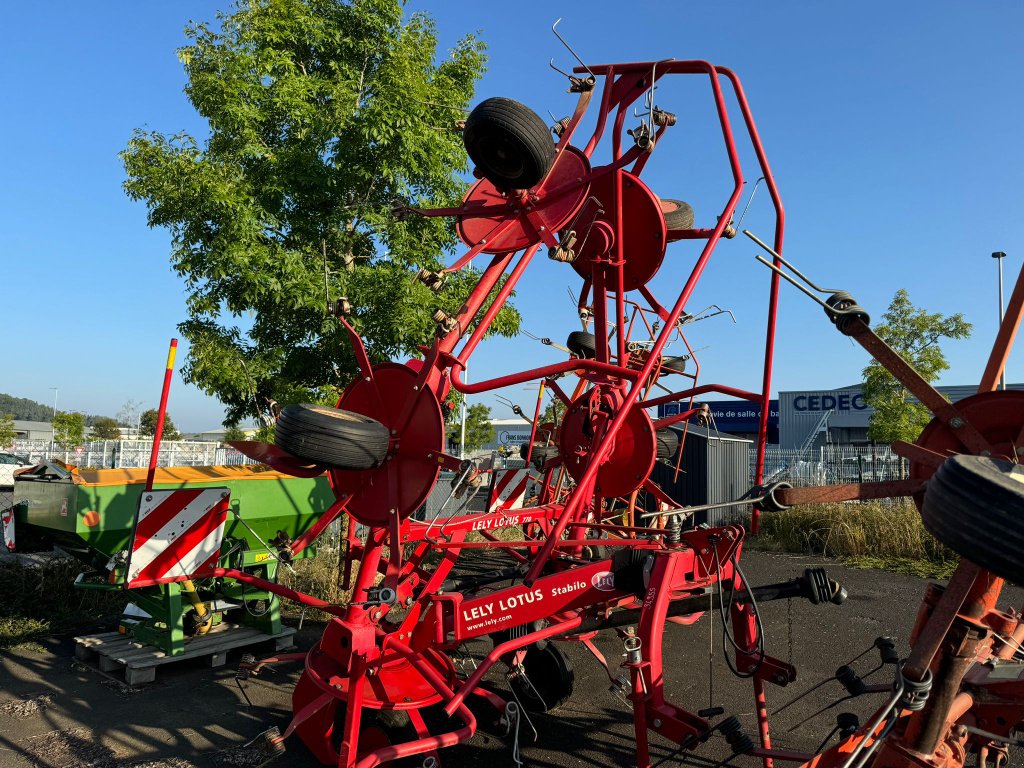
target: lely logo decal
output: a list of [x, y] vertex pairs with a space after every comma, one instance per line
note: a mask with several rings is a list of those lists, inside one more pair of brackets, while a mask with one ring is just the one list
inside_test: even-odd
[[593, 587], [601, 591], [615, 591], [614, 574], [608, 571], [602, 571], [595, 574], [592, 578], [591, 583]]

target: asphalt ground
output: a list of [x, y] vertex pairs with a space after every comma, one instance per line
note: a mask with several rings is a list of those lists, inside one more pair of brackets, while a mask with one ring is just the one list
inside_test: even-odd
[[[284, 730], [290, 716], [290, 694], [301, 668], [293, 663], [245, 683], [254, 707], [247, 707], [233, 677], [240, 653], [232, 654], [226, 667], [211, 669], [196, 660], [159, 667], [156, 682], [137, 691], [74, 660], [72, 637], [45, 640], [42, 651], [20, 649], [0, 657], [0, 766], [43, 766], [55, 768], [189, 768], [193, 766], [255, 766], [265, 759], [258, 746], [244, 746], [272, 724]], [[768, 653], [798, 667], [798, 680], [786, 688], [768, 687], [769, 709], [775, 709], [816, 683], [831, 677], [837, 668], [868, 648], [879, 635], [895, 637], [901, 657], [908, 653], [907, 638], [926, 584], [923, 579], [877, 571], [854, 570], [808, 557], [749, 552], [741, 559], [750, 583], [757, 585], [798, 577], [806, 567], [824, 565], [850, 592], [846, 604], [815, 606], [800, 598], [761, 605]], [[630, 706], [610, 692], [608, 678], [586, 649], [575, 643], [560, 643], [575, 668], [574, 696], [557, 710], [520, 723], [520, 761], [530, 767], [625, 766], [633, 764], [634, 739]], [[756, 739], [750, 681], [736, 679], [725, 666], [718, 619], [708, 614], [693, 626], [668, 626], [663, 640], [667, 699], [692, 711], [715, 705], [738, 717], [748, 735]], [[834, 680], [773, 718], [773, 746], [813, 752], [834, 725], [837, 712], [854, 712], [864, 720], [885, 697], [875, 694], [844, 702], [800, 726], [799, 721], [839, 699], [844, 692]], [[444, 766], [514, 767], [513, 741], [488, 705], [476, 704], [479, 732], [470, 742], [441, 752]], [[315, 766], [319, 764], [295, 737], [288, 740], [286, 753], [264, 764], [271, 766]], [[614, 666], [621, 662], [622, 644], [613, 633], [603, 633], [594, 641]], [[697, 752], [718, 760], [729, 754], [723, 739], [714, 737]], [[322, 628], [307, 621], [298, 636], [302, 649], [316, 641]], [[1008, 587], [1001, 604], [1021, 608], [1024, 591]], [[863, 675], [877, 665], [878, 654], [874, 651], [853, 665]], [[673, 747], [652, 734], [654, 759], [669, 755]], [[868, 683], [892, 683], [892, 667], [885, 667], [867, 678]], [[489, 678], [497, 691], [508, 690], [501, 674], [493, 671]], [[759, 760], [741, 756], [731, 763], [738, 767], [761, 765]], [[490, 644], [482, 641], [468, 648], [471, 654], [485, 653]], [[1011, 754], [1011, 765], [1024, 766], [1019, 754]], [[670, 758], [664, 766], [681, 764]]]

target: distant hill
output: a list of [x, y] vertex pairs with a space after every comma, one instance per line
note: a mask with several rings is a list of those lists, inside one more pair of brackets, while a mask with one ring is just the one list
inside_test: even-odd
[[[41, 403], [24, 398], [15, 397], [4, 393], [0, 393], [0, 414], [13, 414], [15, 420], [51, 422], [54, 406]], [[91, 426], [95, 419], [99, 418], [99, 415], [86, 414], [85, 419], [87, 425]]]
[[6, 394], [0, 393], [0, 413], [11, 413], [16, 420], [23, 420], [48, 422], [52, 419], [53, 408], [44, 404], [24, 398], [19, 398]]

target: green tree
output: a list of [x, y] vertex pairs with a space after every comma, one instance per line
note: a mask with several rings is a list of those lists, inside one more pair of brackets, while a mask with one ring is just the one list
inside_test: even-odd
[[[151, 437], [155, 435], [158, 418], [158, 411], [155, 409], [149, 409], [142, 413], [140, 419], [140, 435]], [[169, 414], [165, 414], [162, 436], [162, 440], [180, 440], [182, 436], [175, 426]]]
[[16, 432], [14, 426], [14, 418], [13, 414], [3, 412], [0, 416], [0, 447], [6, 447], [12, 445], [16, 436]]
[[226, 427], [222, 439], [224, 442], [233, 441], [239, 441], [247, 439], [246, 433], [236, 424], [231, 424]]
[[109, 417], [97, 417], [92, 424], [92, 437], [98, 440], [118, 440], [122, 437], [116, 420]]
[[[465, 427], [465, 452], [470, 453], [478, 449], [483, 445], [494, 440], [495, 436], [494, 426], [490, 422], [490, 409], [483, 404], [478, 403], [468, 406]], [[456, 444], [460, 444], [462, 433], [462, 423], [455, 413], [451, 415], [447, 431], [448, 439]]]
[[85, 439], [85, 419], [82, 413], [58, 412], [52, 421], [54, 441], [66, 449], [82, 444]]
[[[484, 45], [470, 35], [461, 39], [443, 62], [435, 63], [437, 36], [434, 21], [420, 12], [404, 20], [402, 0], [242, 0], [233, 14], [221, 14], [217, 25], [198, 24], [185, 30], [192, 43], [178, 51], [188, 79], [186, 96], [209, 125], [209, 138], [203, 143], [189, 135], [137, 130], [122, 154], [127, 173], [126, 193], [147, 205], [149, 226], [168, 228], [172, 235], [171, 262], [188, 289], [188, 317], [178, 328], [191, 344], [182, 377], [225, 403], [228, 423], [253, 414], [266, 400], [330, 402], [356, 369], [353, 351], [341, 326], [325, 312], [326, 300], [346, 296], [354, 308], [353, 321], [374, 361], [419, 354], [417, 346], [431, 341], [437, 331], [430, 315], [437, 308], [455, 312], [476, 280], [469, 270], [452, 276], [437, 295], [411, 277], [421, 268], [437, 270], [457, 241], [450, 219], [392, 216], [396, 199], [419, 205], [452, 205], [462, 196], [467, 159], [457, 131], [450, 130], [462, 116], [485, 65]], [[518, 332], [519, 314], [506, 306], [492, 330], [508, 336]]]
[[[906, 290], [901, 288], [896, 293], [881, 322], [874, 329], [875, 333], [906, 360], [927, 381], [934, 382], [949, 366], [939, 345], [941, 339], [963, 339], [969, 337], [972, 326], [960, 313], [949, 316], [928, 312], [913, 305]], [[924, 405], [911, 400], [911, 395], [903, 385], [875, 360], [863, 370], [864, 381], [863, 388], [865, 400], [874, 410], [869, 422], [868, 437], [882, 443], [890, 444], [898, 440], [915, 441], [933, 416]]]

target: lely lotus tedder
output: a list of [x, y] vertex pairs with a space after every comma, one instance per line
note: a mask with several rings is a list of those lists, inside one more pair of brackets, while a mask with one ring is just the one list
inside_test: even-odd
[[[514, 725], [525, 712], [553, 710], [573, 693], [573, 676], [557, 641], [582, 643], [622, 688], [632, 707], [638, 767], [650, 768], [652, 733], [679, 759], [713, 766], [698, 750], [714, 735], [724, 736], [736, 758], [826, 766], [960, 766], [971, 750], [998, 765], [1024, 712], [1020, 617], [994, 607], [1003, 579], [1023, 580], [1022, 476], [1014, 462], [1024, 446], [1024, 393], [995, 391], [1024, 303], [1024, 282], [1019, 282], [977, 395], [953, 405], [945, 401], [870, 330], [867, 313], [845, 292], [819, 297], [817, 287], [783, 259], [784, 209], [739, 79], [731, 70], [702, 61], [663, 61], [576, 67], [568, 82], [578, 99], [574, 113], [550, 129], [531, 109], [506, 98], [485, 99], [467, 117], [462, 136], [478, 177], [458, 207], [430, 210], [399, 206], [394, 215], [451, 216], [467, 249], [449, 268], [417, 277], [433, 288], [477, 258], [486, 264], [473, 290], [455, 315], [436, 312], [437, 336], [420, 359], [372, 364], [342, 300], [334, 312], [350, 338], [360, 370], [334, 408], [291, 404], [278, 415], [275, 444], [236, 444], [277, 471], [310, 477], [328, 473], [335, 501], [299, 539], [275, 541], [279, 552], [293, 557], [343, 514], [350, 518], [341, 577], [352, 590], [349, 604], [336, 605], [206, 559], [179, 577], [234, 579], [333, 615], [319, 642], [305, 655], [289, 728], [268, 741], [281, 749], [294, 733], [326, 765], [363, 768], [400, 761], [436, 767], [450, 748], [474, 737], [480, 707]], [[665, 428], [703, 415], [693, 398], [717, 392], [762, 405], [755, 487], [736, 503], [753, 506], [751, 527], [755, 533], [760, 515], [806, 502], [914, 496], [931, 531], [965, 557], [948, 586], [931, 586], [919, 612], [906, 660], [882, 637], [877, 645], [894, 678], [888, 701], [863, 725], [849, 723], [816, 754], [772, 749], [766, 691], [794, 682], [796, 668], [767, 654], [758, 603], [799, 595], [820, 604], [841, 603], [846, 592], [819, 569], [767, 587], [748, 585], [741, 567], [744, 526], [693, 526], [692, 513], [648, 479], [656, 460], [676, 450]], [[908, 481], [809, 488], [762, 483], [778, 296], [784, 278], [818, 301], [837, 330], [862, 344], [935, 413], [917, 444], [895, 446], [912, 464]], [[735, 214], [745, 182], [735, 132], [749, 140], [776, 215], [769, 257], [767, 326], [761, 391], [705, 382], [663, 352], [693, 318], [687, 306], [721, 239], [736, 236]], [[526, 383], [541, 384], [565, 406], [559, 423], [539, 424], [539, 402], [526, 458], [541, 468], [540, 492], [524, 507], [414, 520], [444, 470], [455, 472], [453, 495], [479, 482], [476, 467], [447, 453], [442, 405], [452, 389], [471, 396]], [[583, 328], [568, 335], [566, 360], [467, 384], [465, 368], [512, 291], [540, 252], [579, 277], [578, 306]], [[689, 204], [657, 197], [642, 179], [649, 163], [672, 161], [660, 150], [677, 117], [654, 105], [653, 88], [667, 78], [693, 78], [709, 90], [733, 184], [720, 209], [697, 221]], [[721, 610], [734, 673], [750, 680], [758, 733], [744, 734], [736, 717], [715, 708], [693, 711], [665, 697], [663, 634], [684, 632], [711, 609]], [[681, 241], [700, 248], [687, 280], [667, 297], [651, 287], [670, 246]], [[487, 636], [494, 645], [468, 674], [454, 661], [467, 641]], [[507, 565], [482, 575], [459, 568], [480, 549], [502, 554]], [[606, 661], [591, 640], [600, 631], [620, 637], [624, 663]], [[198, 532], [165, 543], [169, 550], [187, 549], [216, 528], [216, 517]], [[498, 663], [507, 673], [507, 694], [481, 684]], [[649, 409], [668, 402], [688, 404], [678, 415], [653, 421]], [[846, 666], [837, 677], [852, 692], [863, 692], [864, 683]], [[625, 130], [635, 104], [643, 108], [640, 126]], [[248, 674], [286, 657], [249, 663]], [[589, 110], [593, 132], [577, 141]], [[656, 501], [641, 508], [638, 493]]]

